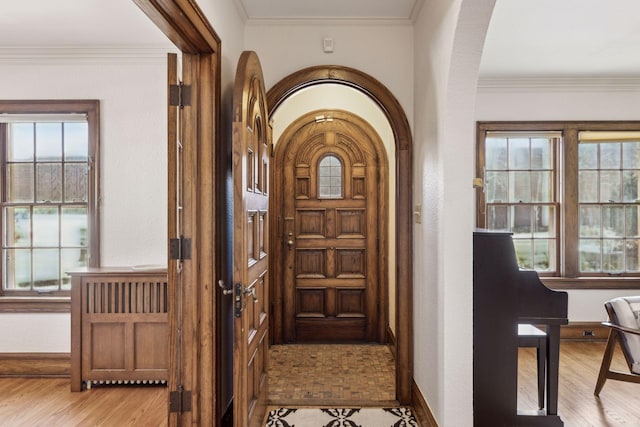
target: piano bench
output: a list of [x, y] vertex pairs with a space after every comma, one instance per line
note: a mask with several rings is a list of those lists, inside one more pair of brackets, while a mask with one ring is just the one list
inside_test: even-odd
[[536, 347], [538, 386], [538, 403], [540, 411], [544, 408], [545, 378], [546, 354], [546, 333], [538, 328], [530, 324], [518, 324], [518, 347]]

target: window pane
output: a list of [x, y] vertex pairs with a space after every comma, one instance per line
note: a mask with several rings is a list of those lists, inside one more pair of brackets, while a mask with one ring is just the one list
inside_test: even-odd
[[555, 208], [552, 206], [536, 206], [534, 209], [534, 231], [535, 237], [546, 237], [555, 238]]
[[54, 161], [62, 159], [62, 123], [36, 123], [36, 161]]
[[33, 164], [9, 164], [7, 167], [7, 177], [6, 182], [7, 200], [10, 202], [34, 202], [34, 187]]
[[601, 233], [601, 221], [600, 223], [601, 215], [600, 206], [580, 206], [580, 237], [599, 237]]
[[88, 158], [88, 123], [64, 123], [64, 156], [66, 161], [86, 161]]
[[639, 218], [639, 211], [637, 206], [627, 206], [625, 210], [625, 215], [626, 233], [625, 233], [627, 237], [640, 237]]
[[620, 171], [600, 171], [600, 202], [621, 201], [621, 194], [620, 190], [621, 182], [621, 175]]
[[30, 231], [31, 227], [30, 216], [30, 209], [26, 207], [10, 207], [5, 209], [5, 214], [7, 226], [6, 243], [7, 246], [30, 246]]
[[533, 239], [534, 249], [534, 269], [538, 271], [555, 271], [555, 261], [554, 257], [555, 253], [555, 240], [547, 239]]
[[321, 160], [318, 167], [319, 185], [319, 197], [339, 198], [343, 195], [342, 186], [342, 165], [339, 159], [333, 155], [328, 155]]
[[509, 138], [509, 169], [524, 169], [526, 170], [530, 168], [529, 147], [529, 138]]
[[626, 271], [631, 272], [640, 272], [640, 261], [638, 255], [638, 248], [640, 241], [636, 240], [627, 239], [625, 247]]
[[623, 166], [624, 169], [640, 169], [640, 142], [626, 142], [622, 144]]
[[59, 288], [59, 249], [33, 249], [34, 275], [34, 289], [39, 290], [44, 290], [48, 289], [55, 290]]
[[621, 143], [602, 143], [597, 145], [601, 146], [600, 147], [600, 169], [619, 169], [621, 164]]
[[601, 241], [597, 239], [580, 239], [579, 247], [580, 255], [580, 272], [597, 272], [601, 271], [601, 264], [600, 260], [601, 250]]
[[486, 170], [505, 170], [507, 167], [507, 142], [506, 138], [487, 138], [485, 141], [485, 150]]
[[520, 240], [515, 238], [513, 240], [517, 258], [519, 267], [525, 269], [532, 269], [533, 267], [531, 253], [532, 241], [527, 239]]
[[602, 215], [603, 237], [624, 237], [624, 208], [621, 206], [602, 206]]
[[32, 161], [34, 157], [34, 128], [33, 123], [16, 123], [10, 125], [10, 133], [7, 157], [7, 161]]
[[40, 202], [44, 201], [49, 202], [60, 202], [62, 199], [62, 169], [61, 164], [54, 163], [54, 164], [37, 164], [36, 189], [36, 200]]
[[510, 231], [511, 227], [510, 228], [509, 211], [510, 207], [506, 206], [489, 206], [487, 214], [487, 228], [493, 230]]
[[624, 241], [622, 240], [605, 239], [603, 242], [603, 248], [602, 257], [603, 261], [602, 270], [604, 272], [614, 272], [616, 273], [624, 271]]
[[531, 138], [531, 169], [553, 169], [552, 159], [550, 153], [552, 144], [550, 139], [546, 138]]
[[512, 230], [514, 234], [514, 238], [525, 237], [531, 237], [532, 233], [532, 206], [513, 206], [513, 225]]
[[529, 202], [531, 198], [531, 176], [529, 172], [510, 172], [509, 201], [514, 202]]
[[87, 209], [83, 207], [66, 207], [62, 209], [62, 214], [61, 227], [62, 225], [61, 242], [62, 246], [87, 246]]
[[552, 176], [552, 172], [531, 172], [532, 198], [532, 202], [550, 202], [553, 200], [552, 195], [552, 189], [551, 184]]
[[579, 171], [579, 201], [583, 203], [598, 202], [598, 171]]
[[502, 202], [507, 201], [508, 197], [507, 198], [508, 178], [508, 173], [504, 172], [486, 172], [486, 199], [488, 203], [495, 202]]
[[579, 169], [598, 169], [598, 144], [579, 144]]
[[638, 191], [638, 171], [627, 171], [622, 172], [623, 182], [623, 201], [628, 202], [634, 202], [640, 199], [640, 195]]
[[88, 170], [86, 162], [81, 164], [65, 164], [65, 201], [70, 202], [87, 201], [88, 177]]
[[5, 253], [6, 287], [11, 289], [24, 290], [29, 290], [31, 286], [31, 254], [29, 249], [7, 249]]
[[[58, 246], [59, 244], [58, 238], [59, 232], [59, 222], [58, 207], [35, 207], [33, 210], [33, 246]], [[37, 263], [38, 270], [40, 267]]]

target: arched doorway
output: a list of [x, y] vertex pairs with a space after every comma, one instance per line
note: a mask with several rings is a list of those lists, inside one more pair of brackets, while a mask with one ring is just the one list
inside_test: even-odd
[[396, 182], [395, 189], [396, 202], [395, 217], [396, 247], [404, 249], [396, 252], [396, 268], [395, 272], [396, 290], [395, 324], [396, 328], [395, 344], [396, 358], [396, 380], [397, 400], [402, 404], [410, 404], [413, 376], [413, 258], [412, 215], [412, 138], [407, 118], [398, 101], [384, 85], [374, 78], [356, 69], [338, 66], [317, 66], [304, 69], [287, 76], [271, 88], [267, 94], [267, 101], [270, 111], [274, 111], [291, 95], [302, 89], [319, 84], [336, 83], [351, 87], [365, 94], [375, 102], [385, 115], [393, 132], [395, 147]]

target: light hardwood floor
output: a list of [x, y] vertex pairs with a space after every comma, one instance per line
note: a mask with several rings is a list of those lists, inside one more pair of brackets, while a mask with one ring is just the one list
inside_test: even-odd
[[167, 388], [162, 386], [95, 387], [88, 391], [70, 393], [69, 379], [33, 379], [1, 378], [0, 383], [0, 426], [23, 427], [58, 426], [62, 427], [83, 426], [120, 427], [131, 426], [154, 427], [167, 426]]
[[[167, 389], [163, 387], [104, 387], [78, 393], [69, 392], [69, 379], [24, 379], [0, 378], [0, 426], [22, 427], [43, 426], [93, 426], [112, 427], [135, 426], [166, 426], [167, 400]], [[592, 395], [605, 344], [599, 343], [561, 342], [561, 350], [559, 414], [567, 427], [640, 427], [640, 385], [608, 380], [598, 398]], [[520, 409], [535, 409], [537, 404], [535, 354], [533, 349], [520, 349], [519, 404]], [[626, 367], [620, 354], [617, 350], [613, 361], [616, 368], [625, 371]], [[313, 383], [317, 387], [321, 379], [315, 378]]]

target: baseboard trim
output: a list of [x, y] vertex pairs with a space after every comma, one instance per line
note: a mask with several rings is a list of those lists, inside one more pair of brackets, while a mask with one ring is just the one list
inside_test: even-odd
[[64, 378], [70, 378], [70, 353], [0, 353], [0, 378], [16, 377], [33, 378], [45, 378], [49, 377]]
[[395, 335], [389, 326], [387, 326], [387, 332], [386, 330], [387, 339], [387, 343], [389, 346], [391, 350], [394, 357], [396, 357], [396, 344], [397, 344]]
[[600, 322], [571, 322], [567, 325], [561, 326], [560, 333], [560, 337], [562, 340], [575, 341], [586, 341], [591, 342], [606, 341], [608, 337], [609, 329], [601, 324]]
[[412, 403], [414, 414], [419, 423], [421, 427], [438, 427], [438, 424], [429, 406], [414, 380], [412, 380]]

